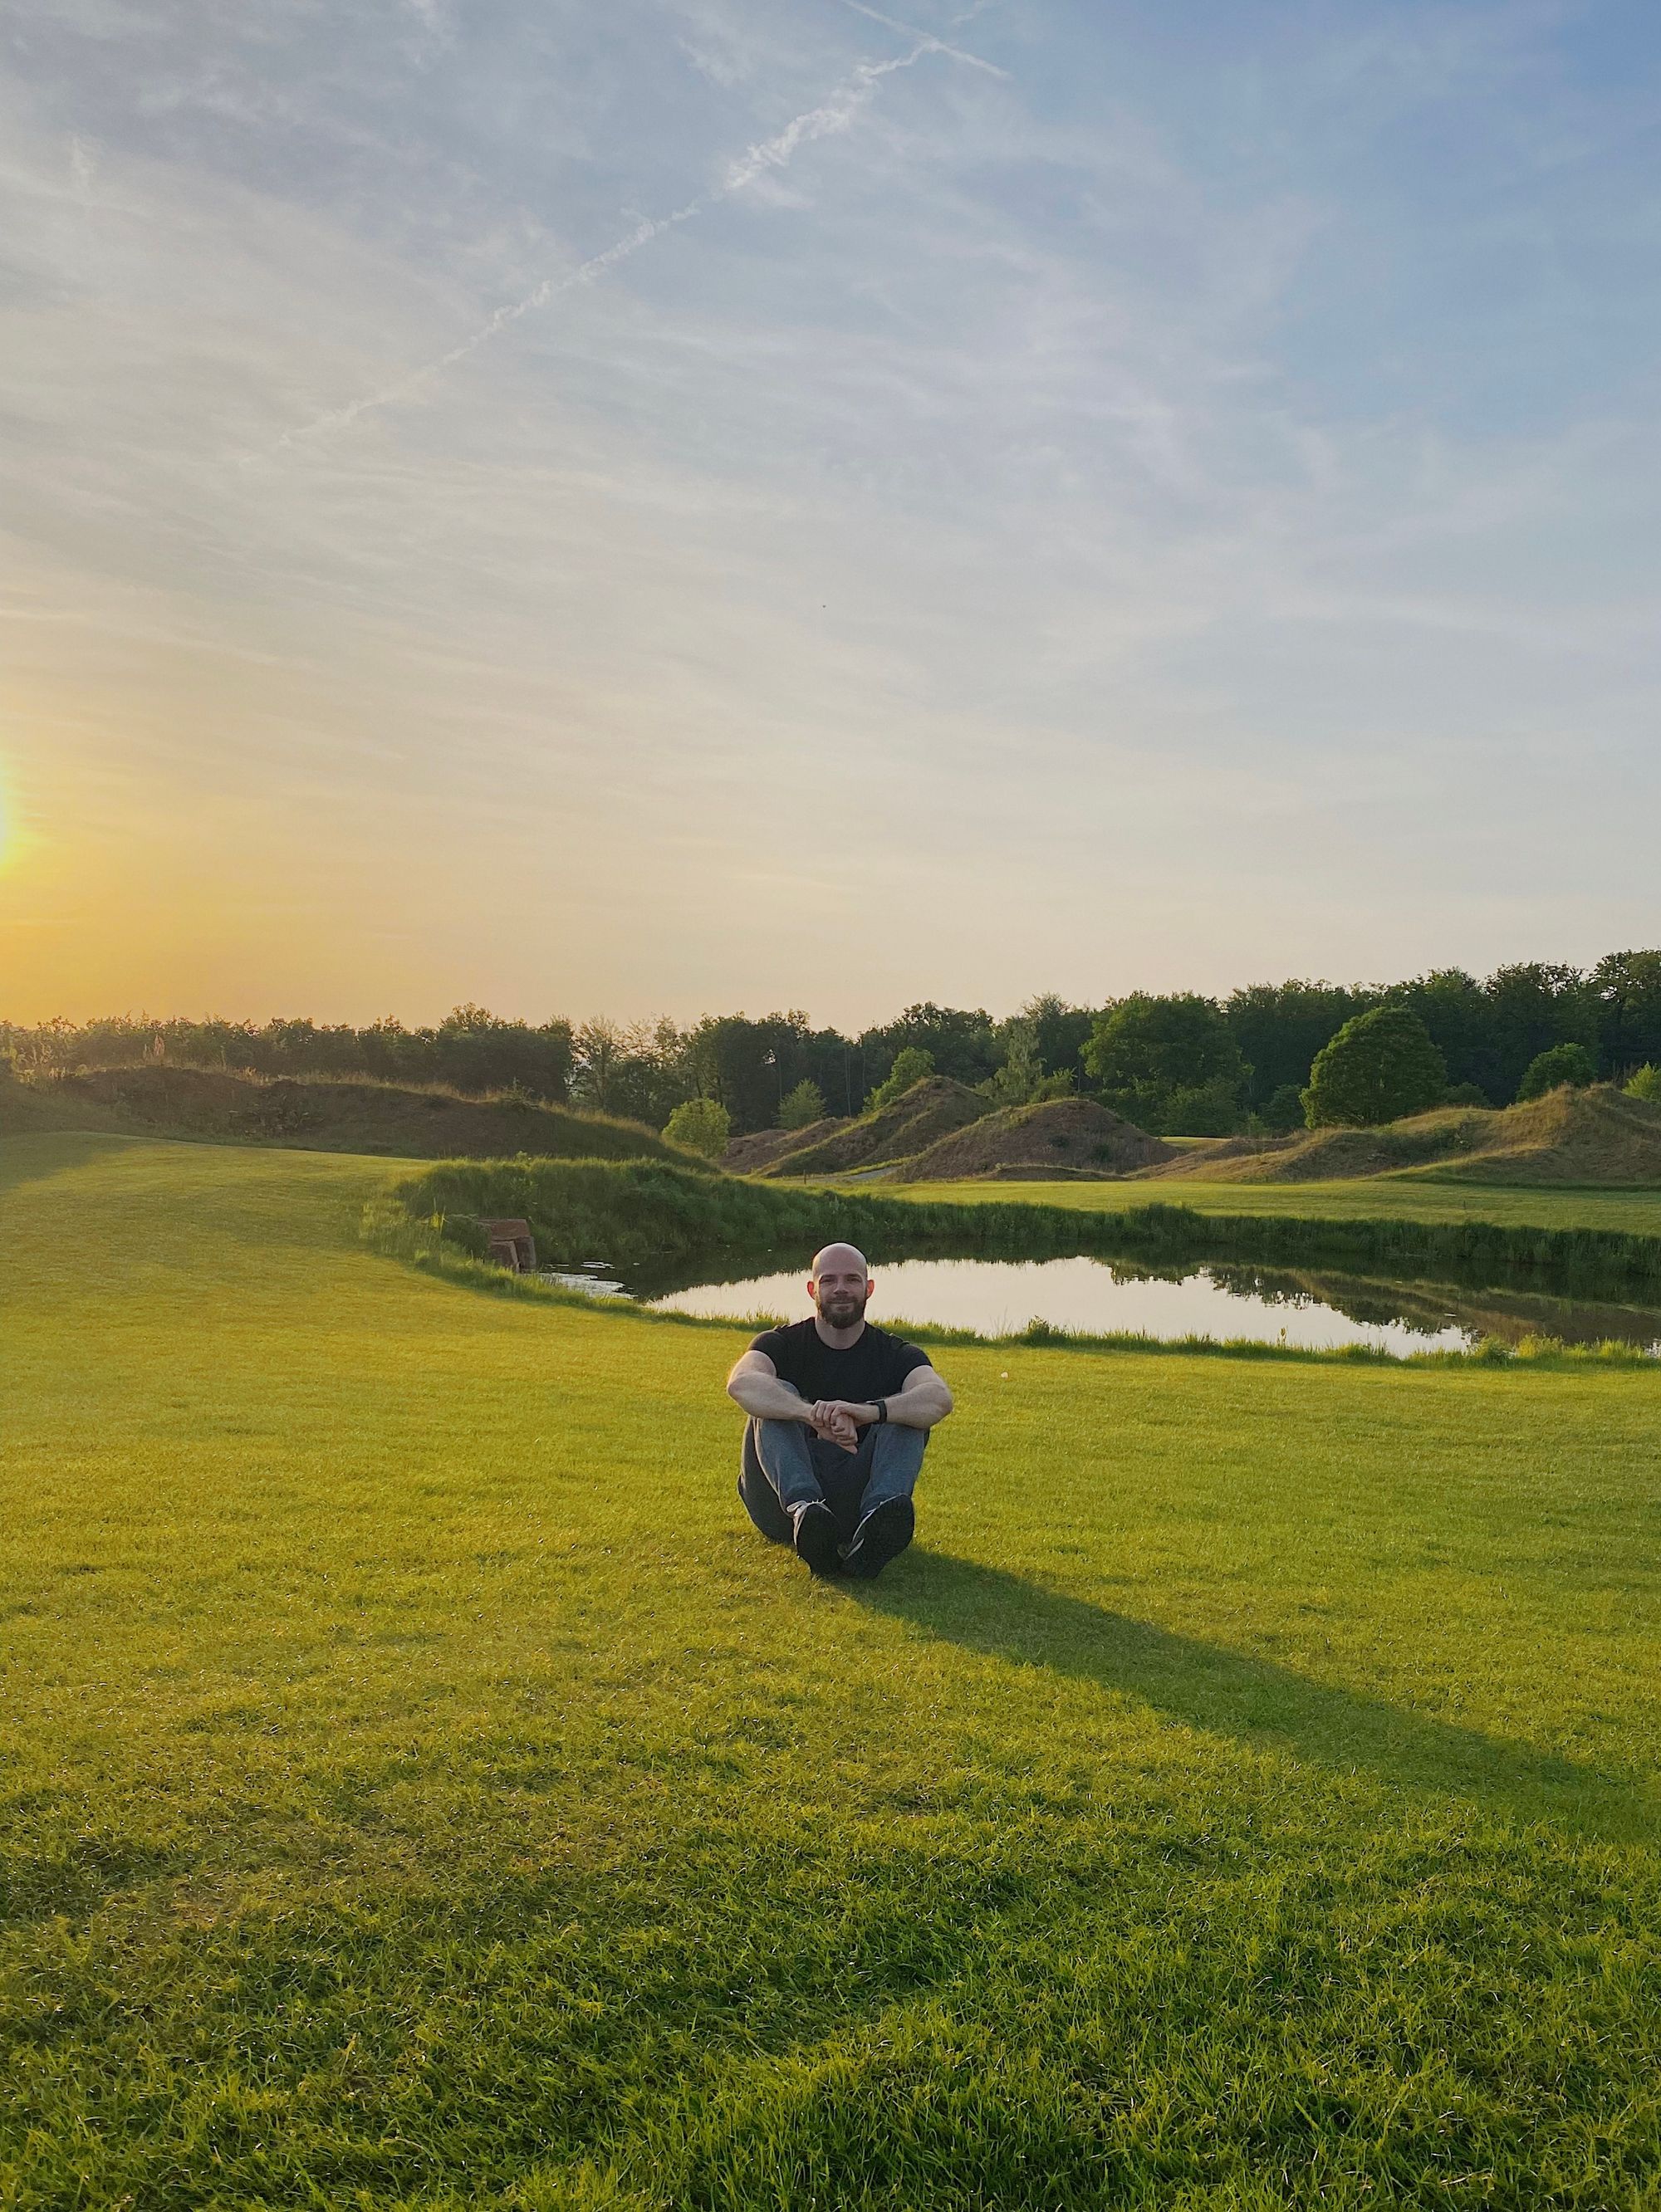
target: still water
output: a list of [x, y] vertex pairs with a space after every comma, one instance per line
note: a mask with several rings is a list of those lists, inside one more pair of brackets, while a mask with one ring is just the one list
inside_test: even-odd
[[[879, 1324], [894, 1317], [998, 1335], [1016, 1334], [1036, 1318], [1060, 1329], [1094, 1334], [1135, 1333], [1165, 1340], [1192, 1336], [1253, 1340], [1302, 1348], [1367, 1346], [1394, 1353], [1465, 1348], [1490, 1335], [1513, 1341], [1538, 1334], [1583, 1343], [1613, 1338], [1661, 1352], [1661, 1312], [1544, 1297], [1518, 1290], [1488, 1290], [1204, 1264], [1158, 1277], [1125, 1263], [1077, 1256], [1035, 1261], [904, 1260], [873, 1270], [878, 1287], [868, 1314]], [[800, 1265], [782, 1268], [775, 1262], [733, 1270], [737, 1279], [717, 1280], [712, 1267], [691, 1284], [624, 1283], [595, 1262], [581, 1270], [548, 1270], [551, 1278], [599, 1292], [636, 1297], [654, 1310], [730, 1319], [767, 1314], [794, 1321], [811, 1312]]]

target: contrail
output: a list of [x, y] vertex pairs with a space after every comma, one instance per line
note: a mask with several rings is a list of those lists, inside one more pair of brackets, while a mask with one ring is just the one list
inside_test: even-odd
[[[912, 66], [926, 55], [939, 53], [988, 70], [993, 67], [928, 35], [895, 24], [916, 40], [908, 53], [884, 62], [862, 62], [821, 104], [795, 118], [774, 137], [751, 146], [731, 163], [721, 185], [665, 216], [647, 219], [575, 269], [544, 281], [521, 299], [496, 310], [474, 332], [446, 352], [391, 383], [281, 434], [277, 447], [291, 447], [309, 438], [347, 427], [364, 415], [405, 397], [465, 359], [512, 324], [568, 292], [593, 283], [667, 231], [751, 185], [764, 173], [787, 167], [801, 145], [848, 128], [885, 77]], [[887, 24], [891, 20], [862, 5], [858, 10]]]
[[[976, 55], [960, 49], [909, 23], [883, 13], [861, 0], [843, 0], [843, 4], [858, 14], [920, 42], [927, 51], [936, 52], [1006, 82], [1010, 73]], [[976, 7], [953, 21], [960, 24], [981, 11]]]
[[606, 249], [559, 277], [547, 279], [519, 301], [499, 308], [473, 333], [442, 355], [410, 372], [394, 382], [283, 433], [277, 441], [277, 447], [291, 447], [312, 436], [345, 428], [360, 416], [412, 393], [436, 376], [459, 362], [511, 324], [565, 293], [591, 283], [666, 230], [693, 217], [709, 201], [696, 200], [666, 216], [644, 221]]
[[744, 189], [768, 169], [786, 167], [800, 145], [846, 128], [870, 99], [879, 79], [911, 66], [925, 54], [938, 48], [939, 41], [921, 37], [908, 54], [882, 63], [861, 63], [848, 80], [822, 105], [796, 118], [772, 138], [750, 148], [745, 155], [731, 164], [721, 189], [709, 197], [714, 201]]

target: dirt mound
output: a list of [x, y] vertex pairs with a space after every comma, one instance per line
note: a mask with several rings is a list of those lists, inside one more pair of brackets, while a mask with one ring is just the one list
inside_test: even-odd
[[58, 1082], [41, 1085], [17, 1080], [0, 1063], [0, 1139], [70, 1131], [131, 1134], [131, 1125], [117, 1113], [88, 1099], [71, 1101], [63, 1096]]
[[943, 1181], [981, 1177], [1028, 1180], [1056, 1176], [1118, 1176], [1178, 1157], [1173, 1147], [1092, 1100], [1068, 1098], [1001, 1109], [939, 1140], [897, 1170], [897, 1181]]
[[921, 1079], [890, 1105], [837, 1126], [828, 1134], [777, 1156], [761, 1173], [775, 1176], [823, 1176], [896, 1162], [922, 1152], [944, 1136], [992, 1113], [990, 1103], [976, 1092], [948, 1078], [932, 1076]]
[[1373, 1129], [1326, 1129], [1269, 1139], [1238, 1139], [1145, 1172], [1150, 1179], [1283, 1182], [1361, 1178], [1410, 1172], [1429, 1180], [1600, 1187], [1661, 1186], [1661, 1106], [1631, 1098], [1607, 1085], [1583, 1091], [1559, 1089], [1537, 1100], [1501, 1109], [1439, 1109]]
[[849, 1125], [846, 1117], [826, 1117], [793, 1131], [774, 1128], [732, 1138], [722, 1158], [721, 1165], [729, 1171], [745, 1174], [757, 1172], [788, 1152], [814, 1146]]
[[265, 1079], [238, 1073], [149, 1064], [66, 1074], [42, 1085], [8, 1085], [6, 1102], [0, 1102], [0, 1129], [13, 1125], [7, 1106], [21, 1097], [28, 1105], [16, 1115], [16, 1127], [80, 1128], [410, 1158], [533, 1156], [613, 1158], [650, 1157], [691, 1165], [689, 1156], [641, 1125], [505, 1097], [482, 1097], [356, 1080]]

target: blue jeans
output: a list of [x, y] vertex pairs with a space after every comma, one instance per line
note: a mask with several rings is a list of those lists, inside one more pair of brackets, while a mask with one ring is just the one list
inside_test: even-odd
[[804, 1423], [751, 1418], [745, 1423], [738, 1492], [754, 1525], [772, 1540], [788, 1544], [794, 1535], [789, 1508], [818, 1500], [830, 1505], [844, 1542], [849, 1541], [863, 1516], [885, 1499], [912, 1495], [928, 1438], [927, 1431], [890, 1424], [873, 1424], [862, 1429], [858, 1449], [851, 1454], [815, 1435]]

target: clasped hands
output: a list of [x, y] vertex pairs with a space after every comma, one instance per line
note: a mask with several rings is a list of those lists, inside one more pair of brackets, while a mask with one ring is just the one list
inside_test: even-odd
[[816, 1401], [808, 1410], [808, 1419], [816, 1435], [851, 1454], [859, 1449], [858, 1430], [876, 1421], [875, 1408], [869, 1403], [842, 1401]]

